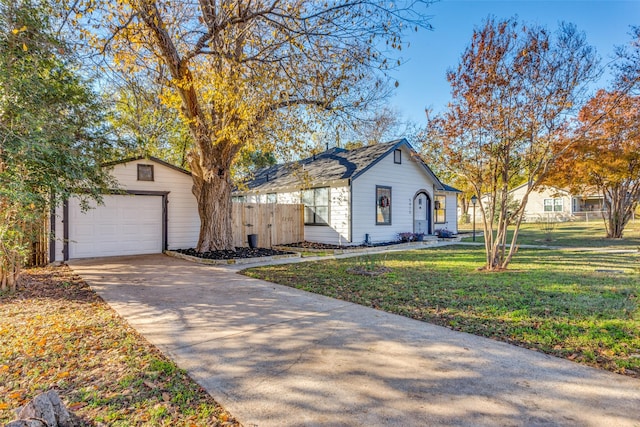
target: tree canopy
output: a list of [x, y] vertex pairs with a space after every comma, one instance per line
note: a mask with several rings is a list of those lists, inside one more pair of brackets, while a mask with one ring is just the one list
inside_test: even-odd
[[566, 142], [561, 143], [561, 154], [551, 174], [546, 178], [546, 182], [565, 186], [580, 194], [597, 190], [603, 197], [606, 232], [608, 238], [622, 238], [625, 226], [631, 218], [640, 198], [640, 118], [640, 97], [630, 95], [617, 91], [600, 90], [594, 97], [587, 102], [578, 115], [578, 124], [569, 137], [572, 142], [565, 148]]
[[0, 281], [3, 289], [7, 286], [14, 286], [28, 247], [30, 222], [41, 218], [47, 207], [81, 189], [83, 197], [99, 197], [100, 192], [109, 185], [109, 179], [99, 164], [109, 152], [109, 144], [102, 137], [100, 104], [98, 99], [78, 73], [70, 52], [53, 27], [58, 12], [47, 3], [34, 0], [0, 0], [0, 217]]
[[402, 46], [402, 35], [406, 31], [428, 26], [425, 12], [428, 1], [410, 0], [393, 3], [367, 1], [257, 0], [201, 0], [197, 3], [124, 0], [116, 3], [97, 4], [89, 6], [100, 10], [94, 15], [103, 31], [93, 42], [111, 57], [117, 69], [129, 74], [142, 72], [149, 81], [163, 85], [161, 99], [165, 105], [177, 111], [190, 132], [192, 141], [187, 157], [194, 181], [194, 194], [198, 202], [201, 226], [197, 250], [231, 249], [231, 170], [241, 151], [274, 152], [289, 147], [298, 147], [301, 141], [295, 137], [313, 129], [317, 121], [335, 120], [341, 117], [352, 118], [353, 114], [386, 93], [383, 71], [397, 64], [395, 54]]
[[[430, 121], [431, 132], [442, 144], [443, 161], [470, 184], [478, 198], [487, 202], [479, 204], [483, 219], [487, 270], [498, 270], [506, 268], [515, 252], [519, 226], [522, 220], [529, 193], [540, 185], [556, 155], [553, 149], [566, 123], [567, 116], [580, 104], [584, 86], [595, 73], [597, 63], [594, 50], [586, 43], [585, 36], [570, 24], [561, 24], [555, 34], [540, 26], [520, 24], [516, 19], [500, 20], [488, 18], [482, 27], [475, 30], [457, 68], [449, 71], [447, 77], [452, 89], [452, 100], [446, 112]], [[526, 182], [526, 193], [516, 209], [509, 202], [509, 191], [514, 185]], [[507, 226], [512, 223], [516, 225], [509, 250], [507, 243]]]

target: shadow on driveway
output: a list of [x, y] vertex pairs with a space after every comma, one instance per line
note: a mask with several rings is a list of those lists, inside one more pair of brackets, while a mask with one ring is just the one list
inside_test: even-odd
[[76, 260], [70, 266], [135, 328], [182, 367], [220, 403], [246, 426], [414, 426], [443, 425], [464, 426], [495, 425], [640, 426], [640, 381], [498, 342], [294, 289], [238, 275], [230, 269], [196, 264], [162, 255]]

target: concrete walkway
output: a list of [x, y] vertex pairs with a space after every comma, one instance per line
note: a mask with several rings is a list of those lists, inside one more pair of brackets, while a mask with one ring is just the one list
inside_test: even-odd
[[136, 329], [183, 368], [246, 426], [483, 426], [640, 426], [640, 381], [513, 346], [294, 289], [238, 275], [232, 269], [201, 265], [161, 255], [78, 260], [70, 265]]

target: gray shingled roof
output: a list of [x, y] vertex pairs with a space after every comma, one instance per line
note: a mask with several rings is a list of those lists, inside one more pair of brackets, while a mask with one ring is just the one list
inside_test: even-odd
[[[405, 145], [410, 151], [415, 152], [405, 138], [385, 143], [376, 144], [351, 150], [347, 150], [336, 147], [311, 157], [295, 162], [277, 165], [258, 171], [252, 180], [244, 183], [249, 191], [267, 191], [282, 188], [301, 187], [306, 183], [310, 185], [344, 179], [354, 179], [394, 150]], [[442, 184], [427, 165], [420, 161], [426, 173], [432, 177], [437, 185]]]

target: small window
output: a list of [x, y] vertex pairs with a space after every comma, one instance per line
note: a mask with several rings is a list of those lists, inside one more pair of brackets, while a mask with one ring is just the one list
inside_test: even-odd
[[302, 191], [301, 200], [304, 205], [304, 221], [305, 225], [328, 225], [329, 221], [329, 187], [321, 187]]
[[143, 164], [138, 164], [137, 167], [137, 180], [140, 181], [154, 181], [154, 170], [153, 165]]
[[246, 196], [242, 195], [240, 196], [232, 196], [232, 202], [235, 203], [244, 203], [246, 200]]
[[436, 195], [434, 203], [434, 223], [446, 223], [446, 196], [442, 195]]
[[563, 210], [563, 199], [559, 198], [555, 198], [557, 199], [554, 199], [554, 211], [557, 212], [562, 212]]
[[392, 201], [391, 196], [391, 187], [376, 186], [376, 225], [391, 225], [391, 205]]
[[267, 196], [267, 203], [277, 203], [277, 193], [268, 193]]
[[557, 198], [553, 199], [544, 199], [544, 211], [547, 212], [562, 212], [563, 210], [563, 199], [561, 198]]
[[402, 160], [402, 152], [400, 149], [396, 149], [394, 152], [394, 163], [397, 164], [401, 164]]

